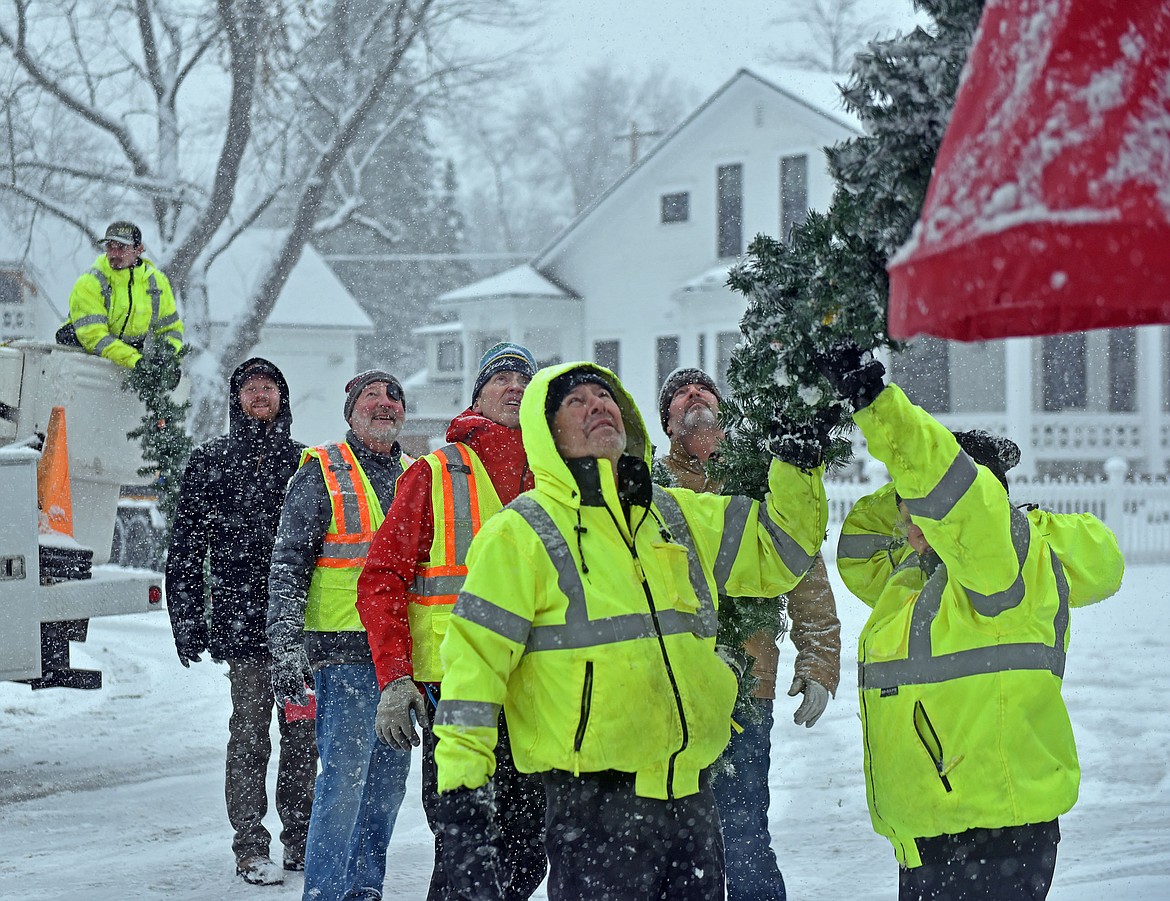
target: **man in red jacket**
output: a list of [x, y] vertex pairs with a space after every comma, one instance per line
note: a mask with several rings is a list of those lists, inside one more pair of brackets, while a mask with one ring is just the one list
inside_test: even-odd
[[[452, 421], [445, 435], [449, 444], [419, 459], [399, 478], [395, 499], [374, 539], [358, 584], [358, 610], [369, 640], [381, 693], [375, 728], [384, 743], [403, 750], [420, 744], [410, 716], [423, 725], [422, 802], [435, 837], [435, 862], [427, 901], [454, 901], [486, 888], [464, 885], [466, 875], [444, 865], [444, 836], [437, 823], [450, 817], [439, 817], [434, 735], [431, 730], [443, 674], [438, 652], [450, 614], [466, 574], [466, 549], [484, 521], [533, 485], [519, 426], [520, 400], [537, 367], [530, 351], [519, 345], [501, 342], [484, 353], [473, 391], [471, 406]], [[540, 779], [518, 773], [512, 762], [505, 724], [501, 715], [495, 787], [500, 835], [484, 836], [482, 853], [497, 855], [501, 897], [513, 901], [528, 899], [545, 877], [546, 861], [543, 843], [544, 793]]]

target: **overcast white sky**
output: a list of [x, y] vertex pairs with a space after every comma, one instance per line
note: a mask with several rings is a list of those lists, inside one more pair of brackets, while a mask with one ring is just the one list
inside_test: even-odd
[[[643, 0], [546, 0], [542, 19], [536, 30], [547, 39], [551, 52], [548, 63], [558, 78], [610, 57], [642, 72], [661, 62], [676, 75], [692, 81], [705, 95], [711, 92], [740, 69], [762, 61], [769, 50], [780, 45], [787, 29], [796, 45], [807, 39], [798, 26], [771, 26], [771, 21], [803, 6], [802, 0]], [[883, 16], [892, 30], [912, 28], [916, 17], [910, 0], [871, 0], [863, 6], [867, 15]]]

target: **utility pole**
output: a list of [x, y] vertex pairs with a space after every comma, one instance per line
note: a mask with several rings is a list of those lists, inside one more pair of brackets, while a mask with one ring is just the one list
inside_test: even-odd
[[636, 121], [631, 120], [629, 133], [615, 136], [615, 140], [628, 140], [630, 144], [630, 152], [629, 163], [632, 167], [638, 160], [639, 156], [639, 138], [648, 138], [661, 136], [662, 132], [657, 130], [651, 131], [639, 131]]

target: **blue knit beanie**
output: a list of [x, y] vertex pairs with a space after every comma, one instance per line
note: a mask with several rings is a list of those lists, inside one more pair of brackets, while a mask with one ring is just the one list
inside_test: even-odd
[[474, 384], [472, 399], [473, 404], [484, 385], [497, 373], [505, 371], [513, 371], [526, 376], [530, 379], [534, 376], [537, 368], [535, 360], [529, 350], [521, 345], [507, 342], [503, 342], [495, 345], [485, 352], [481, 360], [478, 375]]

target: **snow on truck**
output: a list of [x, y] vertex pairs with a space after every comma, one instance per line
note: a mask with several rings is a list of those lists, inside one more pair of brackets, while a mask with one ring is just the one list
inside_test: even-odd
[[161, 574], [110, 562], [122, 486], [143, 481], [136, 471], [144, 465], [139, 447], [126, 433], [138, 426], [146, 410], [133, 393], [121, 390], [126, 372], [110, 362], [77, 349], [33, 341], [17, 341], [0, 348], [0, 495], [4, 508], [0, 528], [0, 679], [28, 682], [34, 689], [52, 687], [99, 688], [102, 677], [99, 671], [73, 669], [69, 662], [69, 641], [85, 641], [90, 618], [162, 609]]

